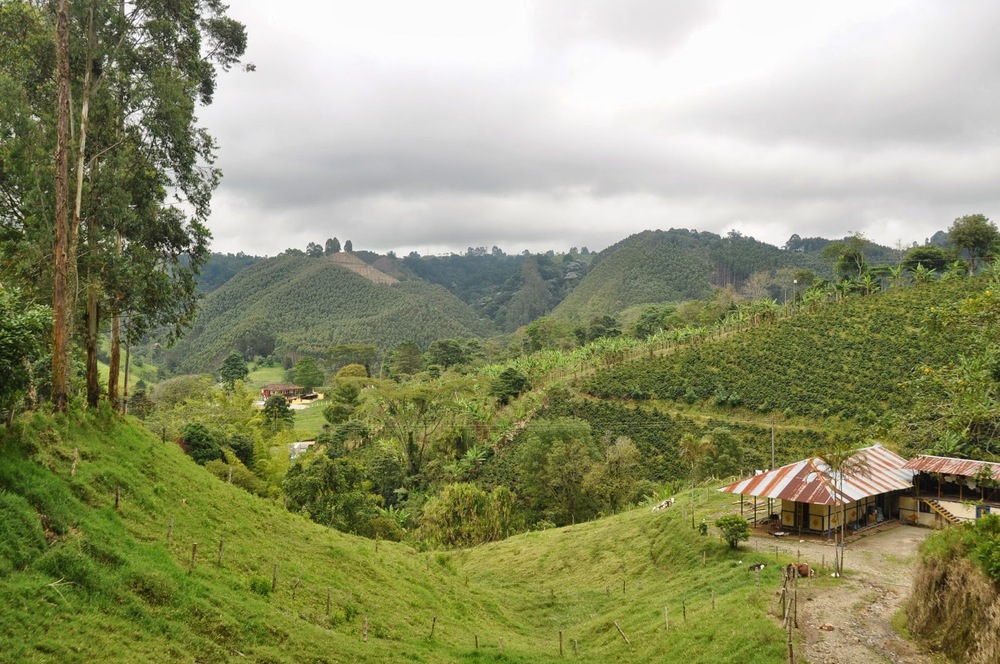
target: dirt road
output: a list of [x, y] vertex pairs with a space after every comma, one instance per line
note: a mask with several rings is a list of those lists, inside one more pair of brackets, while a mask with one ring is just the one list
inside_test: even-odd
[[[848, 542], [845, 554], [845, 577], [834, 585], [818, 584], [812, 580], [799, 582], [799, 624], [802, 631], [801, 661], [813, 664], [862, 664], [891, 662], [895, 664], [929, 664], [939, 660], [922, 651], [914, 643], [904, 640], [891, 628], [891, 620], [910, 592], [912, 575], [919, 545], [931, 531], [925, 529], [902, 525]], [[825, 559], [827, 565], [832, 565], [834, 546], [823, 542], [794, 540], [777, 542], [772, 538], [754, 537], [751, 543], [758, 551], [769, 551], [777, 544], [786, 555], [797, 556], [815, 566]], [[824, 625], [833, 628], [828, 631], [819, 628]]]

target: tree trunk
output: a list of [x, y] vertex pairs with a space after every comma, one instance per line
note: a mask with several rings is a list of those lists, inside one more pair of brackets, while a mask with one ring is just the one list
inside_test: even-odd
[[[85, 318], [86, 324], [86, 372], [87, 402], [89, 407], [96, 408], [98, 404], [100, 395], [98, 372], [97, 343], [98, 339], [98, 299], [97, 286], [93, 279], [88, 276], [87, 301]], [[95, 244], [92, 240], [89, 244], [93, 246]]]
[[130, 358], [130, 346], [126, 339], [125, 355], [124, 378], [122, 406], [122, 415], [128, 415], [128, 400], [129, 394], [128, 389]]
[[[97, 237], [95, 215], [91, 214], [88, 219], [87, 230], [87, 239], [91, 265], [88, 269], [86, 314], [87, 384], [87, 401], [89, 407], [96, 407], [100, 396], [97, 357], [98, 311], [98, 289], [93, 264], [99, 251]], [[75, 202], [69, 244], [69, 257], [70, 269], [76, 271], [76, 250], [81, 219], [86, 147], [89, 118], [89, 99], [93, 67], [92, 54], [94, 37], [93, 28], [93, 7], [91, 7], [88, 31], [88, 41], [86, 66], [82, 94], [82, 104], [77, 157]], [[70, 302], [75, 302], [76, 287]]]
[[108, 387], [108, 397], [113, 410], [118, 411], [120, 406], [119, 391], [119, 379], [121, 358], [120, 337], [120, 315], [118, 311], [114, 311], [111, 315], [110, 350]]
[[68, 0], [58, 0], [56, 18], [57, 109], [57, 138], [55, 154], [55, 215], [54, 248], [53, 320], [52, 399], [55, 409], [59, 412], [65, 412], [67, 408], [69, 384], [69, 358], [67, 332], [70, 326], [67, 285], [69, 192], [68, 167], [70, 94]]

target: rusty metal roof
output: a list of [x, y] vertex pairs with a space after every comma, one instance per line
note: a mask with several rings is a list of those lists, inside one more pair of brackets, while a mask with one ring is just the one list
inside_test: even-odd
[[964, 477], [975, 477], [980, 475], [985, 468], [992, 472], [993, 479], [1000, 481], [1000, 464], [982, 461], [925, 455], [921, 455], [905, 463], [904, 468], [925, 472], [940, 473], [944, 475], [952, 475]]
[[892, 491], [911, 488], [914, 471], [903, 467], [907, 460], [878, 444], [870, 447], [859, 449], [845, 465], [858, 467], [853, 472], [845, 471], [842, 478], [840, 473], [834, 472], [821, 457], [813, 457], [766, 472], [719, 489], [718, 491], [822, 505], [837, 505], [853, 502], [862, 498]]

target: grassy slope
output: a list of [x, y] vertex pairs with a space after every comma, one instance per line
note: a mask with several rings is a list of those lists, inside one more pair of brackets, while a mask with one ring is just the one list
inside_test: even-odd
[[[756, 594], [746, 572], [733, 561], [747, 552], [732, 553], [717, 539], [694, 536], [680, 510], [654, 514], [643, 508], [601, 521], [521, 536], [459, 553], [420, 553], [403, 544], [376, 543], [328, 530], [215, 479], [178, 451], [135, 426], [106, 422], [92, 415], [85, 423], [56, 424], [41, 415], [22, 429], [39, 463], [29, 461], [10, 439], [0, 447], [0, 578], [0, 656], [11, 661], [163, 661], [185, 658], [200, 661], [475, 661], [495, 655], [497, 639], [504, 638], [505, 661], [549, 661], [557, 656], [558, 630], [565, 630], [567, 652], [578, 638], [582, 660], [780, 662], [783, 654], [781, 633], [766, 615], [768, 593]], [[248, 591], [252, 577], [267, 585], [275, 563], [279, 570], [278, 592], [266, 598]], [[672, 631], [662, 633], [663, 605], [670, 606]], [[199, 544], [195, 572], [186, 572], [194, 542]], [[634, 645], [625, 646], [611, 621], [620, 623]], [[705, 515], [711, 520], [724, 499], [715, 496]], [[77, 472], [70, 478], [74, 446], [81, 452]], [[363, 615], [368, 614], [368, 643], [360, 641]], [[331, 588], [332, 616], [325, 616], [326, 588]], [[224, 564], [217, 563], [220, 536], [225, 538]], [[680, 599], [687, 600], [688, 622], [681, 622]], [[121, 510], [113, 508], [115, 487], [121, 487]], [[715, 589], [718, 609], [710, 615], [710, 590]], [[473, 635], [479, 635], [483, 650], [473, 650]], [[171, 518], [174, 522], [172, 541], [165, 541]], [[301, 573], [301, 583], [292, 599], [293, 585]], [[435, 615], [434, 639], [428, 636]]]

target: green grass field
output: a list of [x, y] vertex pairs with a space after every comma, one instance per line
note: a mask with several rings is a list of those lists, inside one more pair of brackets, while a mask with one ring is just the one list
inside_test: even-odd
[[[0, 448], [0, 655], [4, 661], [394, 662], [555, 661], [562, 631], [564, 656], [585, 661], [784, 662], [783, 635], [769, 613], [779, 571], [770, 565], [761, 576], [765, 587], [758, 592], [744, 566], [757, 558], [750, 550], [733, 551], [716, 537], [695, 534], [683, 498], [670, 510], [653, 513], [646, 506], [590, 523], [526, 534], [470, 550], [421, 552], [406, 544], [369, 541], [330, 530], [216, 479], [169, 443], [165, 444], [135, 424], [121, 424], [93, 411], [82, 421], [55, 421], [41, 414], [17, 426]], [[711, 520], [732, 507], [730, 497], [704, 491], [697, 517]], [[615, 626], [616, 621], [631, 642], [627, 645]], [[664, 628], [664, 608], [669, 612], [670, 630]], [[276, 592], [269, 592], [277, 565]]]

